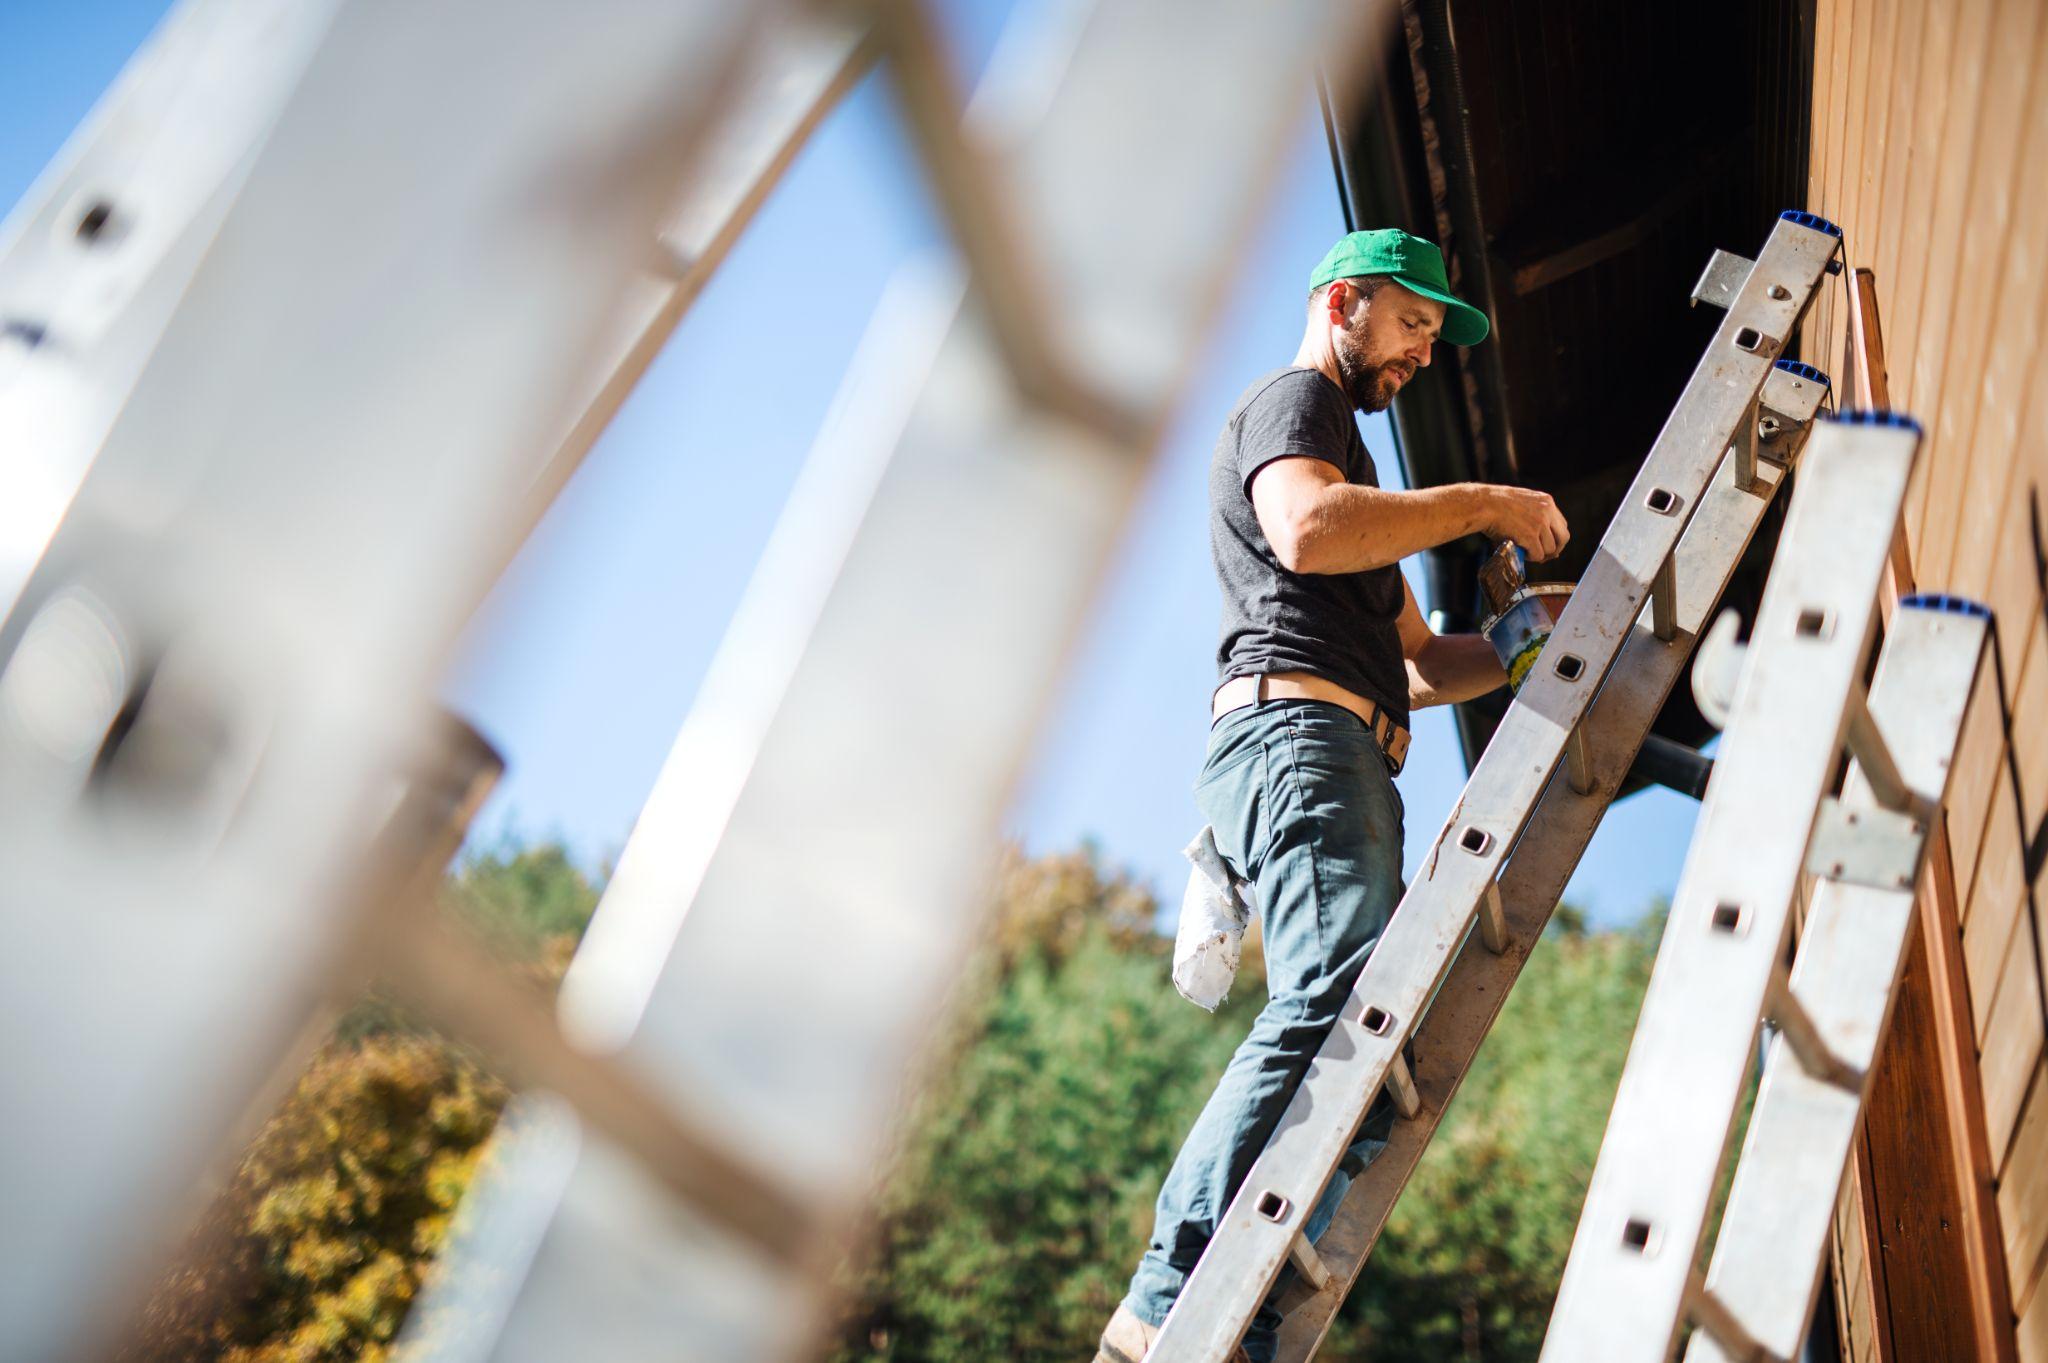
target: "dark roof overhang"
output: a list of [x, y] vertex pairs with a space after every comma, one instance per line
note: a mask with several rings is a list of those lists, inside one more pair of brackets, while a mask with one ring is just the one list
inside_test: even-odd
[[[1539, 6], [1499, 0], [1400, 0], [1397, 29], [1356, 91], [1337, 91], [1333, 146], [1341, 188], [1360, 226], [1397, 225], [1442, 244], [1454, 288], [1494, 319], [1493, 338], [1469, 351], [1444, 347], [1398, 398], [1393, 413], [1403, 473], [1412, 487], [1473, 480], [1519, 483], [1552, 493], [1574, 530], [1566, 554], [1531, 575], [1556, 581], [1578, 578], [1717, 323], [1718, 313], [1688, 307], [1690, 290], [1714, 247], [1753, 255], [1780, 209], [1799, 206], [1805, 175], [1813, 25], [1813, 1], [1734, 0], [1719, 6], [1622, 6], [1603, 0], [1556, 0]], [[1487, 547], [1475, 537], [1425, 555], [1426, 602], [1440, 631], [1477, 628], [1477, 567]], [[1785, 501], [1781, 496], [1724, 601], [1751, 615]], [[1681, 684], [1656, 726], [1663, 736], [1694, 746], [1712, 733]], [[1475, 759], [1506, 706], [1501, 694], [1459, 709], [1467, 762]]]

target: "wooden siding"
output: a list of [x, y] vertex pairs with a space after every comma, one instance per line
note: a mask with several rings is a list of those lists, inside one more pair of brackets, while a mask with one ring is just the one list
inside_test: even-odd
[[[1906, 513], [1906, 539], [1916, 588], [1980, 599], [1997, 613], [1998, 667], [1983, 683], [1961, 750], [1946, 822], [1952, 886], [1954, 956], [1961, 964], [1956, 1014], [1975, 1051], [1947, 1068], [1974, 1081], [1979, 1140], [1958, 1177], [1995, 1189], [1997, 1272], [2007, 1292], [2005, 1337], [1979, 1343], [1980, 1354], [2048, 1363], [2048, 1066], [2043, 1057], [2048, 1008], [2040, 855], [2048, 790], [2048, 412], [2048, 0], [1816, 0], [1809, 208], [1842, 225], [1849, 265], [1875, 271], [1893, 407], [1916, 415], [1928, 435]], [[1866, 1220], [1870, 1187], [1851, 1177], [1838, 1225], [1845, 1354], [1858, 1360], [1884, 1357], [1913, 1333], [1883, 1319], [1864, 1282], [1884, 1255], [1848, 1241]], [[1803, 358], [1843, 375], [1847, 295], [1831, 288], [1818, 304], [1801, 340]]]

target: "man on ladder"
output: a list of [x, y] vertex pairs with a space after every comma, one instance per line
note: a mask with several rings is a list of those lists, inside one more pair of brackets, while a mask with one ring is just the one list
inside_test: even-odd
[[[1392, 781], [1407, 754], [1410, 707], [1460, 702], [1493, 690], [1507, 679], [1491, 645], [1478, 635], [1437, 636], [1429, 629], [1397, 565], [1403, 557], [1476, 533], [1517, 541], [1537, 560], [1553, 557], [1569, 539], [1565, 521], [1547, 494], [1503, 485], [1461, 484], [1404, 492], [1381, 490], [1353, 411], [1381, 412], [1429, 357], [1434, 341], [1474, 346], [1489, 332], [1485, 314], [1451, 295], [1438, 247], [1395, 228], [1347, 234], [1312, 274], [1307, 326], [1293, 365], [1259, 377], [1235, 404], [1216, 446], [1210, 477], [1210, 529], [1224, 609], [1211, 737], [1194, 793], [1230, 871], [1255, 886], [1263, 924], [1269, 999], [1185, 1141], [1163, 1185], [1150, 1245], [1102, 1339], [1096, 1363], [1139, 1363], [1235, 1193], [1267, 1142], [1401, 897], [1402, 806]], [[1382, 1149], [1392, 1112], [1383, 1094], [1304, 1230], [1311, 1241], [1327, 1224], [1353, 1174]], [[1280, 1318], [1268, 1301], [1246, 1334], [1243, 1355], [1257, 1363], [1271, 1359]]]

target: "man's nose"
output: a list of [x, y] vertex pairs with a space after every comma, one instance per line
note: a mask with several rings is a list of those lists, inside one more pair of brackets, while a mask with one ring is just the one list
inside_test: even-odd
[[1424, 340], [1410, 350], [1417, 367], [1426, 367], [1430, 364], [1433, 345], [1430, 341]]

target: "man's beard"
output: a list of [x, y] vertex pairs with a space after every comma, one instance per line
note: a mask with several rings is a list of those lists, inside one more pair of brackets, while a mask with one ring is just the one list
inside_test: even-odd
[[1347, 334], [1340, 334], [1336, 347], [1336, 357], [1346, 392], [1356, 408], [1367, 413], [1382, 412], [1389, 406], [1404, 381], [1413, 375], [1413, 366], [1405, 361], [1372, 362], [1368, 360], [1361, 346]]

